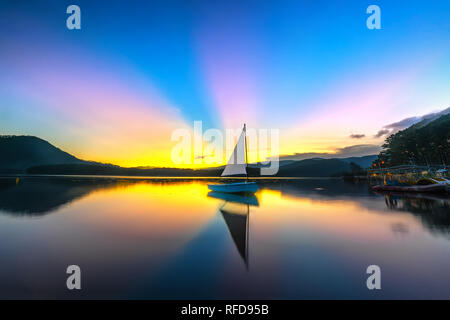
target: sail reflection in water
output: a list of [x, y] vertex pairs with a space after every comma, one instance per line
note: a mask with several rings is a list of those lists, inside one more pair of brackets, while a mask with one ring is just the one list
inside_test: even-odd
[[247, 195], [229, 194], [217, 192], [210, 192], [207, 196], [223, 200], [225, 201], [220, 205], [219, 210], [222, 215], [237, 249], [245, 264], [248, 271], [249, 263], [248, 255], [249, 251], [249, 232], [250, 206], [259, 206], [258, 200], [255, 195]]

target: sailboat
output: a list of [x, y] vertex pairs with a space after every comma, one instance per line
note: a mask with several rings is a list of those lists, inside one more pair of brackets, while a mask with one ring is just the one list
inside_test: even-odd
[[229, 183], [223, 184], [209, 184], [208, 187], [211, 190], [216, 192], [233, 193], [255, 193], [258, 189], [258, 185], [254, 182], [248, 182], [247, 163], [247, 151], [246, 128], [245, 123], [242, 132], [226, 166], [221, 176], [229, 176], [246, 174], [246, 181], [244, 182]]

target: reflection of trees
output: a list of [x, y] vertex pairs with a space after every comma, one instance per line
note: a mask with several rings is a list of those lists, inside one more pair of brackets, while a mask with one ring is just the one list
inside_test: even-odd
[[385, 200], [387, 207], [393, 210], [410, 212], [421, 220], [422, 224], [433, 232], [437, 232], [446, 234], [450, 234], [450, 201], [447, 199], [443, 199], [428, 197], [409, 197], [402, 195], [385, 194]]
[[321, 179], [313, 178], [311, 179], [299, 179], [293, 180], [275, 179], [259, 181], [258, 184], [265, 189], [276, 190], [284, 194], [292, 196], [304, 197], [306, 196], [310, 197], [331, 198], [329, 199], [338, 198], [343, 196], [360, 197], [365, 197], [374, 195], [369, 186], [365, 180], [349, 180], [349, 181], [337, 178], [335, 179]]
[[[340, 179], [312, 179], [290, 180], [275, 180], [267, 181], [259, 183], [262, 188], [273, 190], [277, 190], [286, 195], [303, 198], [308, 197], [323, 200], [332, 200], [338, 198], [344, 198], [358, 203], [371, 209], [370, 202], [364, 201], [369, 197], [375, 200], [381, 196], [371, 191], [370, 187], [366, 181], [347, 181]], [[391, 194], [385, 195], [385, 199], [387, 207], [393, 210], [408, 212], [419, 218], [424, 226], [434, 232], [444, 233], [450, 235], [450, 199], [444, 196], [443, 198], [417, 195], [410, 196], [403, 194]]]

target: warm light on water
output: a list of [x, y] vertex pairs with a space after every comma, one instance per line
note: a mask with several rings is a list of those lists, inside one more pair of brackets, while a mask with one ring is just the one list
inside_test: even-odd
[[[444, 198], [422, 199], [372, 194], [365, 183], [356, 184], [324, 179], [311, 180], [260, 182], [260, 188], [251, 206], [235, 200], [231, 203], [208, 195], [207, 181], [170, 181], [162, 179], [26, 178], [19, 181], [3, 181], [0, 185], [0, 255], [3, 263], [0, 273], [1, 297], [60, 298], [418, 298], [429, 297], [450, 298], [450, 255], [450, 223], [449, 200]], [[82, 290], [78, 292], [68, 291], [65, 286], [65, 268], [72, 264], [80, 265], [82, 272]], [[372, 264], [380, 265], [382, 273], [382, 291], [369, 291], [366, 286], [366, 267]]]

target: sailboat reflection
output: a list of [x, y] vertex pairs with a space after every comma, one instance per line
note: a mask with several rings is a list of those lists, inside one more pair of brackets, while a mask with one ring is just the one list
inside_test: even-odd
[[245, 195], [231, 194], [216, 192], [209, 192], [208, 197], [224, 200], [224, 203], [218, 208], [223, 217], [232, 238], [240, 255], [244, 261], [247, 271], [249, 266], [248, 262], [249, 262], [248, 256], [249, 252], [249, 218], [250, 206], [259, 206], [258, 200], [255, 195]]

